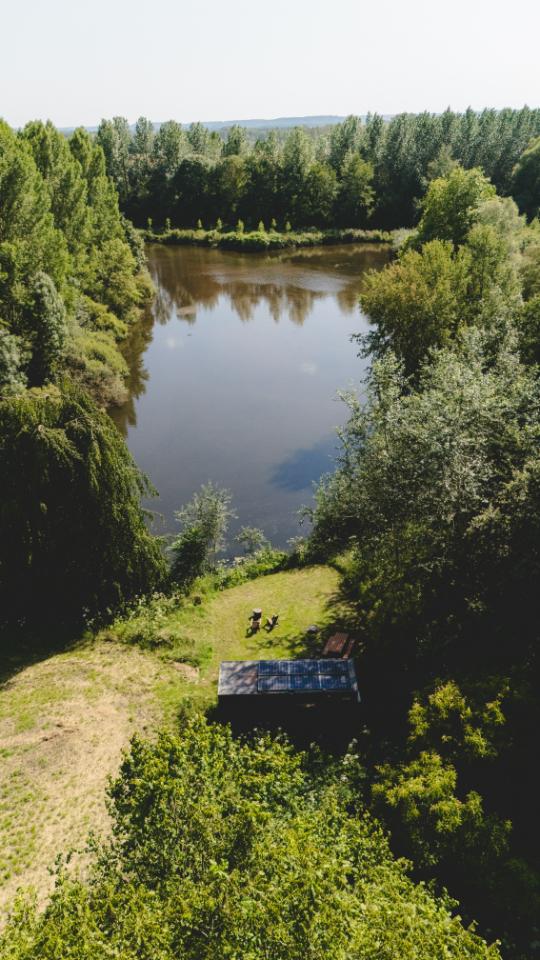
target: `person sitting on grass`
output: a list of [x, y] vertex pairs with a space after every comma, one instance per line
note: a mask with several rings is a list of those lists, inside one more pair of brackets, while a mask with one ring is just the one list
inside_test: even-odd
[[265, 627], [269, 633], [278, 623], [279, 614], [274, 614], [271, 618], [267, 618], [266, 621]]

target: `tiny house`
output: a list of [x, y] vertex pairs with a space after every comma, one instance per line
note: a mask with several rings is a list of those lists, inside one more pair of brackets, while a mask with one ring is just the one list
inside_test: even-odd
[[360, 699], [354, 661], [350, 660], [315, 659], [289, 660], [223, 661], [220, 666], [218, 690], [218, 699], [221, 706], [232, 705], [254, 706], [263, 702], [291, 706], [295, 703], [302, 704], [358, 703]]

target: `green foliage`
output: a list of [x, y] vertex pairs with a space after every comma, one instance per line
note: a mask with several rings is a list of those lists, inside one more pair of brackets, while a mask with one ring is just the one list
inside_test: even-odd
[[30, 310], [29, 335], [32, 353], [28, 374], [30, 386], [39, 385], [55, 380], [61, 368], [61, 364], [66, 337], [66, 312], [64, 304], [50, 277], [43, 273], [38, 273], [32, 283], [31, 292], [32, 300]]
[[118, 605], [159, 582], [166, 569], [157, 543], [147, 532], [140, 504], [141, 496], [150, 492], [146, 480], [141, 476], [114, 425], [106, 415], [96, 409], [88, 397], [66, 384], [61, 394], [55, 386], [0, 400], [0, 504], [2, 532], [0, 552], [0, 588], [2, 595], [2, 622], [39, 624], [78, 621]]
[[24, 347], [21, 338], [9, 333], [0, 322], [0, 397], [21, 392], [27, 386], [27, 378], [23, 369], [27, 364], [23, 353]]
[[223, 589], [236, 586], [247, 581], [252, 580], [294, 567], [294, 561], [288, 553], [275, 549], [268, 544], [263, 544], [255, 553], [246, 555], [238, 560], [233, 567], [227, 566], [219, 566], [214, 574], [217, 587]]
[[[33, 121], [18, 135], [0, 123], [0, 313], [3, 323], [3, 349], [10, 372], [3, 375], [7, 383], [38, 385], [58, 379], [67, 365], [74, 376], [80, 380], [100, 403], [116, 402], [125, 393], [123, 382], [127, 372], [116, 346], [148, 294], [141, 239], [131, 225], [120, 216], [117, 194], [106, 174], [104, 153], [83, 129], [77, 129], [69, 141], [51, 125]], [[99, 334], [100, 348], [98, 359], [90, 333]]]
[[467, 264], [462, 256], [454, 258], [452, 244], [441, 240], [434, 240], [425, 245], [421, 252], [407, 250], [398, 262], [386, 266], [380, 273], [373, 271], [368, 274], [361, 297], [361, 305], [377, 328], [369, 334], [369, 349], [379, 357], [390, 347], [405, 361], [406, 372], [413, 373], [430, 348], [443, 346], [456, 337], [463, 318], [463, 307], [467, 297]]
[[436, 899], [424, 886], [411, 883], [402, 864], [393, 860], [382, 832], [353, 801], [353, 789], [361, 773], [353, 756], [323, 762], [292, 750], [286, 742], [263, 737], [244, 743], [234, 739], [226, 728], [190, 720], [179, 739], [162, 735], [155, 745], [135, 739], [112, 790], [113, 840], [103, 848], [87, 884], [62, 872], [51, 902], [40, 916], [30, 904], [20, 901], [3, 936], [12, 960], [29, 960], [38, 948], [42, 960], [76, 956], [81, 960], [95, 960], [107, 952], [125, 957], [206, 960], [223, 957], [330, 960], [381, 957], [495, 959], [500, 955], [449, 913], [450, 902]]
[[[474, 218], [463, 213], [463, 224], [469, 227], [457, 250], [447, 235], [452, 232], [457, 236], [457, 224], [444, 221], [440, 199], [452, 210], [453, 195], [463, 187], [460, 177], [466, 172], [457, 167], [447, 180], [436, 180], [429, 188], [426, 204], [430, 204], [417, 232], [401, 248], [398, 261], [390, 264], [381, 272], [372, 271], [367, 275], [361, 299], [362, 306], [376, 326], [363, 341], [368, 351], [380, 357], [391, 348], [404, 363], [406, 374], [413, 374], [430, 349], [443, 347], [456, 340], [467, 325], [476, 324], [498, 333], [519, 311], [521, 300], [520, 270], [523, 263], [523, 249], [527, 244], [533, 248], [513, 200], [494, 197], [478, 203], [474, 210]], [[442, 236], [425, 241], [419, 250], [411, 249], [425, 232], [431, 236], [436, 227]], [[468, 187], [478, 185], [477, 171], [467, 171]], [[457, 202], [458, 207], [467, 193], [462, 191]]]
[[387, 765], [378, 769], [380, 779], [373, 787], [375, 810], [385, 806], [394, 811], [406, 833], [409, 852], [420, 867], [433, 867], [442, 860], [464, 861], [476, 871], [480, 868], [484, 869], [507, 852], [511, 823], [485, 814], [481, 797], [476, 791], [470, 791], [461, 799], [456, 795], [457, 775], [455, 767], [434, 752], [422, 751], [414, 761], [394, 767]]
[[372, 184], [374, 172], [372, 165], [364, 160], [358, 155], [353, 153], [345, 157], [341, 170], [341, 179], [336, 214], [339, 222], [350, 226], [365, 226], [374, 204], [375, 196]]
[[393, 235], [385, 231], [352, 229], [312, 230], [304, 232], [289, 231], [281, 233], [276, 230], [264, 233], [259, 231], [241, 232], [231, 231], [219, 232], [216, 226], [216, 230], [202, 231], [173, 229], [166, 233], [146, 235], [154, 242], [175, 245], [191, 245], [214, 246], [253, 252], [291, 247], [311, 247], [321, 245], [360, 243], [392, 243]]
[[[481, 517], [498, 517], [497, 501], [528, 460], [535, 462], [538, 431], [538, 389], [534, 378], [521, 366], [511, 340], [501, 347], [495, 359], [485, 352], [484, 338], [476, 330], [465, 335], [461, 353], [443, 349], [422, 367], [418, 389], [404, 392], [405, 382], [393, 356], [375, 363], [368, 382], [366, 403], [362, 406], [355, 397], [348, 397], [350, 419], [342, 434], [343, 450], [340, 469], [320, 488], [314, 536], [331, 544], [347, 545], [351, 538], [360, 546], [358, 575], [363, 566], [372, 571], [372, 589], [379, 598], [370, 615], [378, 619], [384, 609], [390, 618], [420, 609], [420, 621], [435, 645], [443, 641], [433, 623], [434, 610], [427, 615], [422, 603], [429, 603], [438, 577], [453, 583], [451, 594], [445, 595], [438, 628], [444, 631], [444, 620], [462, 589], [473, 614], [475, 590], [478, 603], [488, 583], [482, 584], [482, 571], [492, 577], [493, 571], [475, 550]], [[392, 636], [384, 628], [380, 636]]]
[[540, 137], [536, 137], [522, 154], [513, 170], [512, 179], [512, 193], [521, 211], [525, 213], [530, 220], [538, 216], [540, 209]]
[[[377, 114], [368, 116], [365, 122], [353, 115], [341, 123], [315, 130], [298, 127], [287, 131], [269, 130], [263, 134], [236, 126], [227, 131], [225, 140], [201, 124], [193, 124], [187, 132], [172, 120], [162, 125], [154, 136], [150, 122], [140, 117], [133, 135], [123, 117], [101, 122], [97, 137], [107, 159], [107, 169], [119, 192], [125, 213], [141, 226], [149, 215], [160, 225], [174, 212], [174, 221], [184, 228], [196, 222], [197, 217], [212, 223], [220, 216], [232, 225], [239, 217], [253, 228], [261, 218], [266, 224], [273, 218], [305, 226], [363, 226], [368, 222], [382, 229], [412, 227], [418, 220], [418, 210], [429, 184], [450, 176], [458, 164], [466, 170], [478, 168], [504, 196], [515, 192], [513, 169], [533, 139], [540, 136], [540, 110], [511, 110], [433, 114], [399, 114], [387, 121]], [[522, 179], [525, 192], [534, 186], [534, 165], [525, 159]]]
[[182, 535], [172, 543], [170, 548], [173, 555], [172, 576], [180, 582], [188, 583], [197, 578], [214, 563], [217, 555], [225, 547], [225, 537], [230, 519], [236, 516], [230, 505], [232, 499], [229, 492], [210, 482], [201, 486], [200, 491], [196, 492], [191, 501], [175, 513], [176, 520], [183, 526]]
[[418, 248], [427, 242], [436, 239], [449, 241], [456, 246], [464, 242], [469, 231], [477, 219], [478, 209], [481, 203], [495, 196], [496, 192], [495, 187], [489, 182], [480, 169], [465, 170], [456, 166], [447, 177], [431, 181], [421, 207], [421, 218], [414, 239], [414, 246]]
[[174, 542], [171, 547], [173, 558], [171, 566], [171, 578], [176, 582], [186, 587], [190, 586], [195, 580], [203, 575], [208, 568], [209, 554], [207, 539], [204, 530], [199, 525], [193, 525], [185, 530]]
[[[538, 849], [529, 839], [536, 795], [530, 763], [531, 733], [538, 723], [536, 590], [540, 573], [540, 465], [538, 457], [540, 397], [536, 372], [521, 364], [512, 328], [506, 334], [468, 330], [449, 346], [434, 352], [422, 363], [414, 384], [407, 380], [391, 352], [372, 366], [364, 404], [349, 396], [350, 420], [342, 431], [342, 450], [337, 471], [318, 490], [311, 550], [333, 552], [349, 550], [341, 591], [353, 606], [363, 645], [363, 668], [378, 776], [373, 789], [375, 808], [391, 829], [395, 848], [461, 898], [469, 910], [491, 928], [506, 932], [509, 956], [528, 957], [539, 903]], [[409, 737], [404, 736], [404, 714], [409, 713]]]
[[235, 538], [236, 542], [242, 545], [246, 554], [253, 554], [257, 552], [269, 544], [262, 530], [252, 527], [246, 526], [242, 526], [239, 532]]
[[532, 299], [523, 304], [516, 318], [516, 324], [519, 338], [520, 352], [525, 362], [535, 364], [540, 364], [540, 294], [536, 294]]
[[[502, 705], [509, 688], [508, 682], [491, 682], [489, 692], [474, 690], [475, 697], [466, 696], [455, 681], [450, 680], [436, 686], [423, 700], [416, 698], [409, 713], [410, 732], [409, 739], [411, 744], [426, 746], [435, 742], [440, 753], [455, 760], [467, 754], [470, 758], [494, 758], [497, 754], [499, 734], [506, 721]], [[484, 694], [477, 703], [479, 691]]]

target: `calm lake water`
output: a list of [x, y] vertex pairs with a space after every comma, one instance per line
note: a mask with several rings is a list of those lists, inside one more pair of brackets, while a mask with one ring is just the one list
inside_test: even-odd
[[389, 257], [386, 249], [362, 246], [337, 246], [270, 255], [243, 254], [198, 248], [150, 246], [149, 267], [158, 292], [153, 309], [128, 349], [131, 372], [130, 400], [113, 415], [139, 465], [160, 493], [149, 505], [163, 517], [153, 526], [157, 532], [175, 530], [174, 510], [186, 502], [204, 481], [212, 480], [232, 491], [238, 519], [231, 527], [231, 539], [241, 524], [261, 527], [276, 546], [284, 546], [289, 538], [302, 532], [296, 516], [299, 507], [312, 502], [313, 482], [332, 469], [336, 443], [335, 428], [346, 420], [346, 407], [336, 399], [336, 390], [360, 385], [365, 366], [349, 336], [367, 328], [357, 303], [364, 271], [382, 267]]

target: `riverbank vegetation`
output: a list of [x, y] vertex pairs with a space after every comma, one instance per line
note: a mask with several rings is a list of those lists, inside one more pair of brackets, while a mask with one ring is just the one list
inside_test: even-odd
[[151, 293], [141, 243], [131, 225], [120, 215], [115, 188], [106, 174], [103, 152], [82, 129], [75, 132], [68, 142], [52, 125], [35, 122], [17, 133], [0, 123], [0, 518], [0, 625], [8, 630], [26, 625], [54, 624], [60, 632], [64, 625], [97, 615], [158, 583], [165, 570], [158, 543], [148, 534], [140, 506], [141, 495], [149, 489], [103, 407], [124, 399], [127, 366], [118, 348]]
[[146, 227], [149, 217], [156, 228], [196, 228], [198, 220], [209, 231], [220, 221], [231, 231], [239, 219], [253, 232], [262, 220], [268, 230], [273, 222], [283, 232], [288, 222], [296, 232], [306, 227], [400, 229], [417, 224], [419, 205], [431, 181], [450, 172], [453, 166], [480, 167], [501, 196], [515, 196], [521, 211], [532, 217], [540, 204], [538, 172], [538, 142], [530, 143], [540, 136], [540, 110], [468, 110], [460, 114], [447, 110], [441, 114], [400, 114], [388, 120], [374, 113], [363, 119], [353, 116], [334, 126], [318, 129], [273, 130], [253, 141], [248, 131], [238, 126], [231, 127], [225, 139], [196, 122], [186, 129], [173, 120], [160, 124], [158, 131], [144, 116], [139, 119], [133, 132], [123, 117], [102, 121], [96, 137], [104, 152], [108, 171], [118, 189], [122, 210], [140, 227]]
[[116, 192], [106, 173], [103, 152], [84, 130], [77, 130], [68, 142], [50, 123], [34, 122], [16, 134], [4, 123], [0, 123], [0, 388], [2, 396], [56, 381], [67, 374], [103, 406], [124, 401], [126, 394], [124, 383], [128, 370], [118, 347], [150, 296], [152, 287], [144, 267], [143, 247], [132, 227], [120, 214]]
[[539, 224], [527, 227], [511, 200], [499, 198], [479, 171], [457, 169], [428, 188], [418, 227], [395, 262], [368, 278], [361, 300], [375, 327], [361, 345], [373, 358], [365, 403], [349, 395], [350, 420], [342, 433], [342, 451], [337, 471], [319, 487], [311, 545], [323, 556], [350, 550], [347, 570], [342, 580], [343, 595], [353, 606], [366, 649], [363, 662], [375, 743], [387, 742], [384, 750], [374, 747], [375, 773], [371, 788], [373, 808], [391, 828], [395, 851], [413, 858], [418, 876], [438, 879], [489, 929], [502, 935], [507, 956], [531, 957], [536, 949], [540, 911], [540, 849], [535, 828], [534, 741], [539, 719], [538, 624], [535, 602], [540, 574], [538, 549], [540, 401], [537, 363], [537, 284], [540, 273]]
[[192, 245], [210, 247], [216, 247], [244, 252], [262, 252], [274, 250], [343, 244], [390, 244], [395, 241], [392, 232], [379, 230], [343, 229], [312, 230], [300, 232], [291, 230], [266, 229], [264, 223], [260, 223], [257, 230], [246, 231], [243, 223], [239, 222], [234, 230], [215, 229], [207, 230], [201, 228], [192, 230], [184, 229], [170, 229], [159, 232], [149, 229], [143, 232], [144, 239], [148, 242], [170, 245]]

